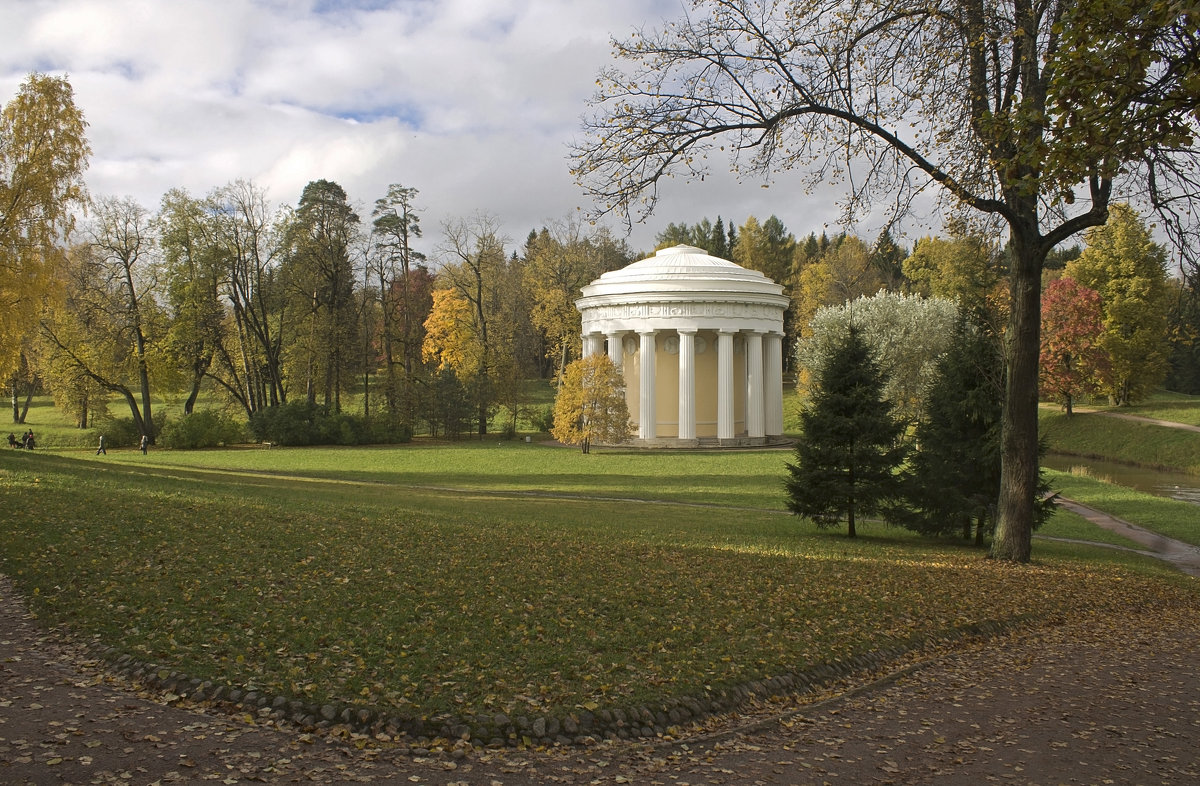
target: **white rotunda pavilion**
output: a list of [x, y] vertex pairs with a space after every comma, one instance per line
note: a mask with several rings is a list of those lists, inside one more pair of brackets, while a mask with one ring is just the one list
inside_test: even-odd
[[583, 356], [606, 351], [623, 375], [631, 418], [637, 425], [637, 444], [670, 447], [761, 445], [780, 440], [783, 430], [782, 393], [783, 312], [789, 303], [782, 286], [762, 275], [688, 245], [659, 250], [655, 255], [606, 274], [585, 287], [575, 305], [582, 314]]

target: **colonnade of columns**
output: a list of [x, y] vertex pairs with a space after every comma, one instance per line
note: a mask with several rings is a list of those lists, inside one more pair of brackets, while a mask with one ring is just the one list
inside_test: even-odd
[[[745, 408], [746, 436], [752, 439], [781, 435], [783, 431], [782, 396], [782, 334], [732, 330], [717, 330], [717, 438], [722, 441], [736, 439], [734, 336], [742, 333], [746, 339]], [[679, 341], [678, 439], [696, 440], [696, 328], [682, 328], [677, 331], [637, 330], [641, 358], [638, 388], [638, 438], [646, 440], [657, 439], [656, 386], [656, 338], [659, 333], [677, 332]], [[585, 357], [603, 351], [607, 339], [609, 356], [618, 369], [622, 369], [624, 331], [606, 335], [597, 332], [583, 336], [583, 353]]]

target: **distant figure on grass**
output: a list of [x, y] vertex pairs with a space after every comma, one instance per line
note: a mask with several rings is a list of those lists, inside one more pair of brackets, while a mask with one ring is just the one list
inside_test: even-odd
[[848, 522], [848, 537], [856, 537], [856, 515], [882, 513], [889, 517], [893, 506], [902, 497], [902, 485], [897, 473], [908, 451], [900, 440], [905, 426], [892, 416], [892, 405], [882, 397], [887, 381], [858, 328], [852, 325], [816, 371], [816, 391], [800, 415], [803, 433], [795, 445], [795, 463], [787, 463], [787, 508], [794, 514], [809, 517], [821, 528], [835, 527], [844, 517]]
[[564, 444], [579, 444], [583, 453], [589, 453], [592, 440], [607, 444], [617, 444], [627, 441], [633, 435], [623, 388], [623, 378], [607, 354], [598, 353], [571, 363], [566, 370], [563, 383], [556, 397], [552, 435]]
[[147, 452], [148, 446], [148, 435], [142, 434], [140, 442], [140, 449], [144, 456]]
[[25, 449], [32, 450], [35, 448], [35, 438], [32, 429], [28, 429], [23, 436], [22, 440], [22, 444]]
[[106, 441], [105, 437], [102, 433], [99, 437], [99, 442], [97, 451], [95, 455], [106, 455]]
[[10, 432], [8, 436], [8, 443], [11, 448], [18, 448], [21, 446], [14, 433]]

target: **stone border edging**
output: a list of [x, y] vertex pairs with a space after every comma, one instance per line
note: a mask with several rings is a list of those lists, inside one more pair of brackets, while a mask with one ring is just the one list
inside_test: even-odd
[[[98, 653], [118, 674], [179, 699], [209, 703], [298, 726], [307, 731], [326, 733], [339, 726], [381, 741], [406, 742], [421, 752], [443, 740], [452, 744], [456, 741], [478, 748], [549, 746], [592, 746], [603, 740], [643, 740], [679, 744], [662, 738], [676, 735], [682, 726], [739, 710], [759, 700], [813, 693], [836, 680], [882, 668], [923, 647], [949, 644], [971, 638], [996, 638], [1032, 620], [1030, 615], [1021, 615], [1005, 621], [988, 620], [910, 639], [904, 643], [807, 669], [719, 689], [701, 696], [670, 697], [653, 709], [649, 706], [598, 708], [594, 712], [578, 707], [563, 715], [519, 716], [510, 718], [506, 713], [470, 716], [442, 714], [427, 718], [382, 713], [371, 707], [342, 703], [315, 704], [288, 697], [196, 679], [169, 668], [139, 661], [108, 646]], [[689, 742], [724, 737], [776, 722], [796, 711], [735, 729], [703, 735]], [[869, 684], [897, 678], [894, 673]]]

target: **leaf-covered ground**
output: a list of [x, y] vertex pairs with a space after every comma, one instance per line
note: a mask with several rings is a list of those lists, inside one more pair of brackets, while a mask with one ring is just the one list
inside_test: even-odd
[[869, 683], [841, 683], [822, 696], [765, 703], [650, 745], [601, 744], [592, 748], [541, 751], [471, 750], [460, 743], [423, 749], [357, 735], [319, 737], [273, 722], [265, 713], [237, 715], [140, 688], [105, 674], [68, 640], [36, 627], [5, 580], [0, 581], [0, 780], [12, 783], [166, 783], [189, 782], [444, 784], [448, 786], [516, 786], [549, 783], [977, 783], [993, 781], [1192, 784], [1200, 774], [1194, 753], [1200, 743], [1200, 673], [1190, 663], [1200, 643], [1192, 612], [1088, 615], [1058, 625], [926, 652], [908, 666]]
[[[1040, 545], [1034, 565], [991, 563], [978, 550], [921, 541], [887, 529], [852, 542], [771, 510], [563, 498], [563, 485], [548, 479], [538, 495], [494, 488], [429, 491], [438, 472], [399, 468], [393, 485], [384, 466], [373, 468], [368, 482], [343, 462], [352, 452], [326, 451], [336, 461], [301, 478], [207, 467], [202, 471], [133, 458], [109, 463], [43, 454], [5, 454], [0, 475], [0, 502], [4, 507], [2, 567], [46, 620], [66, 623], [142, 660], [166, 664], [192, 675], [318, 701], [345, 701], [408, 714], [551, 713], [578, 707], [627, 706], [784, 673], [985, 620], [1062, 619], [1141, 608], [1188, 609], [1197, 602], [1193, 585], [1137, 557], [1087, 552], [1061, 544]], [[613, 453], [597, 476], [626, 477], [630, 457]], [[537, 472], [506, 452], [512, 475], [531, 479]], [[477, 474], [500, 477], [489, 452]], [[667, 464], [661, 478], [687, 474]], [[296, 451], [272, 451], [280, 462]]]

